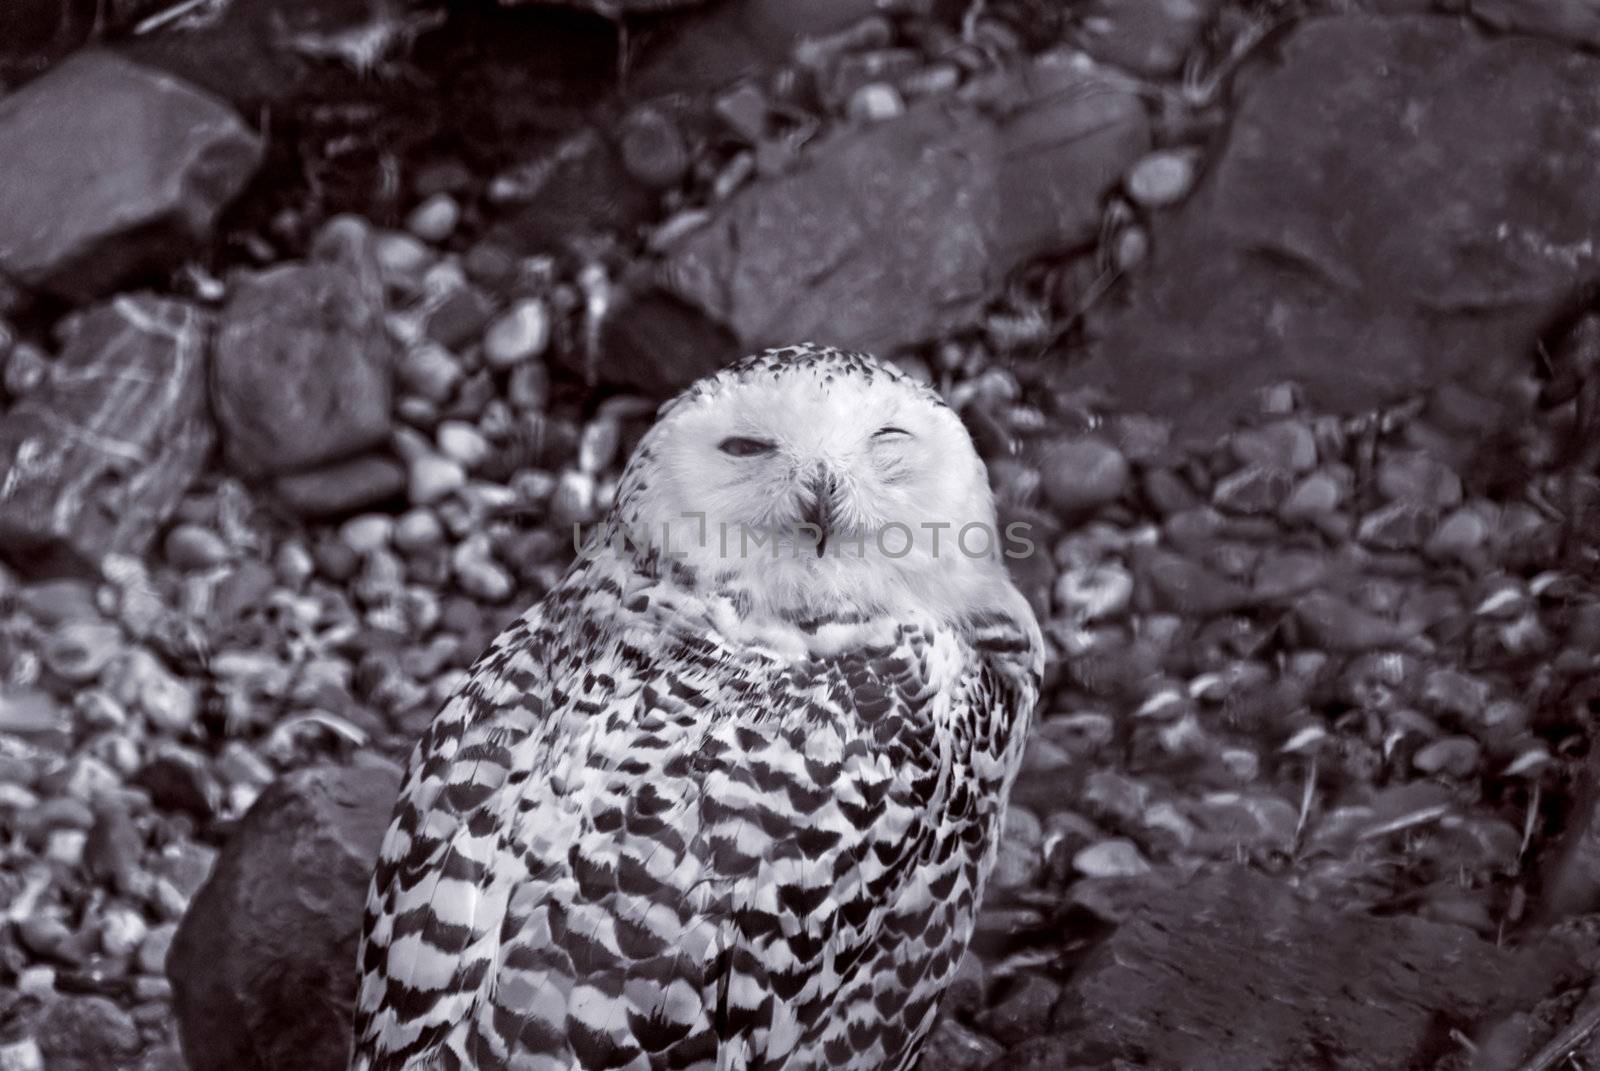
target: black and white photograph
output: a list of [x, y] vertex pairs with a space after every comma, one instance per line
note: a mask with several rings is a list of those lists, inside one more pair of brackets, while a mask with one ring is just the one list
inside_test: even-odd
[[1600, 1071], [1600, 0], [0, 0], [0, 1071]]

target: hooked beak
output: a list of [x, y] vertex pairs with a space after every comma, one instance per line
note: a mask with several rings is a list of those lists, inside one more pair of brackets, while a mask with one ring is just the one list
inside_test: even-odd
[[837, 477], [824, 465], [819, 465], [815, 471], [806, 481], [801, 490], [799, 515], [801, 522], [816, 532], [816, 554], [818, 558], [823, 556], [831, 531], [837, 526], [839, 510]]

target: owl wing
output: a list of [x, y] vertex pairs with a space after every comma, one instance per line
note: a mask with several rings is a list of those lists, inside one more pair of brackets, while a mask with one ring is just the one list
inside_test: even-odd
[[[807, 930], [829, 942], [824, 971], [797, 1004], [810, 1026], [819, 1025], [809, 1066], [863, 1069], [904, 1069], [915, 1059], [920, 1042], [936, 1021], [938, 1000], [955, 975], [971, 935], [999, 841], [1007, 797], [1018, 766], [1039, 689], [1043, 660], [1043, 642], [1030, 614], [1017, 617], [995, 614], [971, 618], [963, 627], [963, 665], [955, 680], [933, 703], [948, 703], [932, 748], [919, 733], [901, 733], [904, 742], [891, 753], [897, 771], [880, 814], [855, 816], [869, 819], [856, 852], [866, 856], [865, 866], [829, 894], [838, 906], [837, 916], [814, 915]], [[908, 703], [890, 715], [900, 725], [916, 725], [919, 713]]]
[[540, 687], [539, 649], [552, 641], [541, 604], [496, 640], [420, 739], [412, 754], [375, 867], [365, 907], [359, 954], [353, 1068], [400, 1069], [433, 1050], [473, 1004], [482, 968], [498, 939], [504, 897], [492, 879], [500, 854], [500, 821], [497, 806], [533, 769], [532, 751], [549, 731]]
[[785, 676], [756, 693], [690, 640], [684, 646], [648, 668], [629, 702], [590, 718], [574, 763], [554, 777], [533, 776], [478, 707], [505, 697], [469, 688], [463, 695], [461, 748], [425, 739], [416, 790], [405, 794], [375, 880], [360, 1008], [363, 1050], [385, 1055], [371, 1067], [403, 1067], [408, 1057], [438, 1049], [471, 1066], [622, 1068], [777, 1068], [791, 1057], [839, 1068], [884, 1066], [930, 1026], [938, 993], [957, 965], [981, 891], [981, 856], [995, 829], [992, 802], [962, 751], [971, 742], [931, 730], [941, 712], [993, 743], [1026, 720], [1032, 695], [1004, 689], [990, 659], [979, 655], [953, 686], [930, 691], [926, 644], [855, 651], [800, 679]]

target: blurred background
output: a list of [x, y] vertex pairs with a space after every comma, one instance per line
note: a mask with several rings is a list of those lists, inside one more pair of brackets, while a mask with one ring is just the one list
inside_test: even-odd
[[1595, 545], [1600, 289], [1600, 8], [1591, 0], [573, 0], [569, 4], [368, 0], [5, 0], [0, 23], [0, 1069], [342, 1069], [365, 882], [408, 749], [493, 635], [553, 585], [574, 556], [572, 533], [609, 509], [622, 465], [663, 399], [738, 355], [803, 339], [874, 352], [939, 388], [973, 433], [1008, 521], [1027, 521], [1040, 552], [1011, 564], [1045, 626], [1053, 661], [980, 928], [922, 1068], [1600, 1068], [1591, 987], [1600, 941]]

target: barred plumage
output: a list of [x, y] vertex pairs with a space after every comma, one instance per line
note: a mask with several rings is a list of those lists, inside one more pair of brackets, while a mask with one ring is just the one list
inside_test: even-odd
[[[353, 1069], [909, 1069], [970, 936], [1039, 685], [1043, 647], [1035, 620], [998, 559], [939, 552], [924, 540], [898, 557], [880, 545], [886, 527], [995, 522], [985, 472], [957, 418], [928, 390], [865, 356], [805, 345], [751, 357], [670, 401], [629, 464], [605, 539], [545, 599], [495, 641], [416, 747], [372, 882], [363, 934]], [[734, 554], [713, 533], [727, 526], [765, 526], [775, 557]], [[794, 533], [809, 518], [826, 518], [829, 530], [812, 545]]]

